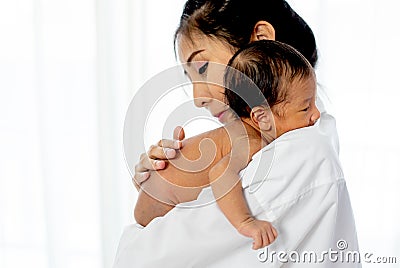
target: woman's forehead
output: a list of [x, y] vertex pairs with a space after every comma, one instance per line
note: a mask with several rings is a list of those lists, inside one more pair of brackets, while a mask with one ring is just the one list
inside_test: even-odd
[[224, 42], [214, 38], [209, 37], [203, 34], [192, 34], [191, 36], [187, 36], [183, 35], [179, 36], [177, 40], [177, 48], [179, 58], [181, 62], [187, 62], [187, 61], [193, 53], [200, 52], [205, 52], [209, 54], [218, 54], [220, 55], [228, 53], [233, 55], [228, 45]]
[[201, 50], [201, 43], [203, 43], [199, 40], [193, 40], [183, 36], [180, 36], [177, 41], [177, 48], [179, 58], [181, 62], [186, 62], [189, 57], [192, 53], [196, 51]]

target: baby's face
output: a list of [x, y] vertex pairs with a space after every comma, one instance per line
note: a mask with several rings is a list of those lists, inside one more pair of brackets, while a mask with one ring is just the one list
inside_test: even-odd
[[314, 125], [314, 124], [320, 117], [320, 113], [315, 103], [316, 99], [316, 80], [313, 74], [309, 77], [293, 82], [291, 87], [288, 92], [287, 101], [277, 105], [279, 110], [283, 112], [279, 114], [274, 113], [274, 117], [277, 137], [291, 130]]

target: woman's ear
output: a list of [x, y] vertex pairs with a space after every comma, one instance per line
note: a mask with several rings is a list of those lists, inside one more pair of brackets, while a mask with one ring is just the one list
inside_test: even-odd
[[261, 131], [265, 132], [267, 131], [271, 131], [273, 127], [273, 120], [271, 111], [268, 107], [264, 106], [257, 106], [253, 108], [252, 109], [250, 115], [251, 119], [255, 125], [259, 126], [260, 130]]
[[255, 41], [264, 40], [275, 40], [275, 31], [274, 27], [268, 22], [266, 21], [258, 21], [255, 25], [253, 29], [253, 32], [250, 39], [251, 42]]

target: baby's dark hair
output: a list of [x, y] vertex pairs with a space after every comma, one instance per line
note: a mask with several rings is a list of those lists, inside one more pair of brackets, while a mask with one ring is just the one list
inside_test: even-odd
[[265, 40], [253, 42], [236, 52], [229, 62], [224, 77], [226, 101], [239, 117], [249, 117], [251, 108], [261, 105], [267, 105], [272, 108], [273, 106], [286, 100], [288, 89], [293, 83], [314, 74], [313, 68], [304, 56], [292, 47], [286, 44], [277, 41]]

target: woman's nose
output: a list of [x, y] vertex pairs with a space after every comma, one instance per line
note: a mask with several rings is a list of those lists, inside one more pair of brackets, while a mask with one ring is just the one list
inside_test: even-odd
[[202, 83], [197, 83], [193, 84], [193, 92], [194, 104], [199, 108], [207, 106], [212, 99], [212, 97], [206, 84]]

